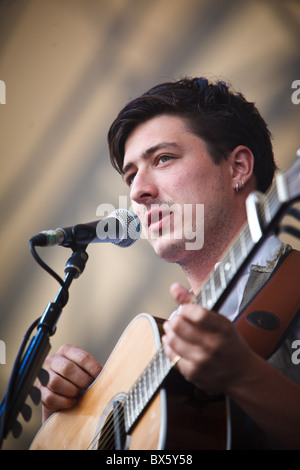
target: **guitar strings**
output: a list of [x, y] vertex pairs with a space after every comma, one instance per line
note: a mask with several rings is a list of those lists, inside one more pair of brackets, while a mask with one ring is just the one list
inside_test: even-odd
[[[205, 307], [212, 307], [212, 302], [218, 300], [217, 294], [221, 287], [224, 292], [224, 286], [222, 285], [221, 274], [221, 270], [223, 270], [223, 277], [224, 281], [228, 286], [224, 271], [227, 265], [231, 267], [229, 268], [235, 275], [239, 267], [239, 265], [237, 269], [237, 261], [240, 257], [242, 249], [241, 242], [238, 238], [231, 246], [231, 247], [221, 260], [219, 265], [210, 273], [206, 281], [198, 293], [194, 297], [192, 301], [199, 304], [200, 303]], [[249, 248], [250, 243], [252, 240], [248, 225], [246, 224], [243, 228], [240, 233], [244, 233], [243, 234], [244, 245]], [[211, 298], [208, 299], [206, 295], [211, 293]], [[232, 280], [233, 276], [228, 280], [228, 284]], [[248, 249], [247, 254], [248, 256]]]
[[[103, 428], [99, 430], [90, 444], [88, 448], [94, 447], [98, 440], [98, 444], [97, 449], [100, 447], [104, 450], [114, 449], [114, 445], [107, 446], [111, 441], [113, 445], [115, 441], [114, 438], [115, 425], [114, 422], [114, 413], [118, 413], [119, 417], [118, 422], [120, 423], [118, 431], [119, 433], [124, 423], [123, 415], [121, 412], [122, 406], [118, 401], [117, 408], [111, 411], [108, 418], [105, 422]], [[100, 436], [104, 438], [100, 441]]]
[[[109, 418], [105, 422], [106, 428], [106, 432], [101, 443], [102, 446], [106, 446], [109, 441], [114, 435], [114, 431], [115, 429], [118, 433], [123, 425], [125, 430], [124, 419], [126, 410], [124, 409], [124, 413], [121, 414], [121, 419], [117, 420], [121, 423], [115, 428], [114, 420], [111, 412]], [[129, 391], [126, 396], [129, 396], [130, 394], [139, 382], [141, 378], [146, 372], [148, 370], [152, 368], [153, 364], [157, 358], [163, 351], [163, 347], [161, 346], [156, 353], [146, 368], [143, 372], [139, 377], [133, 387]], [[103, 427], [96, 435], [93, 440], [90, 444], [89, 447], [93, 446], [98, 439], [103, 429]], [[124, 405], [125, 409], [126, 403], [125, 397], [122, 402], [118, 402], [117, 409], [118, 413]], [[153, 393], [151, 391], [152, 395], [153, 397]]]
[[[251, 242], [250, 252], [254, 245], [248, 223], [246, 222], [239, 234], [233, 242], [222, 259], [218, 267], [210, 273], [207, 280], [204, 284], [199, 293], [194, 296], [193, 303], [202, 303], [202, 305], [207, 307], [206, 295], [208, 291], [212, 291], [211, 286], [213, 286], [213, 293], [216, 301], [217, 300], [216, 295], [215, 288], [219, 288], [222, 286], [220, 269], [225, 267], [228, 262], [232, 269], [232, 264], [238, 257], [242, 249], [242, 240], [244, 240], [244, 248], [248, 248]], [[268, 192], [263, 197], [264, 202], [267, 202], [271, 213], [279, 208], [279, 200], [277, 194], [277, 189], [276, 185], [272, 185]], [[265, 204], [259, 204], [257, 210], [258, 210], [259, 220], [262, 220]], [[230, 258], [232, 253], [232, 259]]]
[[[126, 397], [130, 396], [137, 385], [145, 376], [149, 371], [161, 353], [165, 352], [162, 344], [157, 352], [137, 380], [133, 386], [122, 400], [118, 401], [116, 408], [109, 413], [108, 417], [104, 422], [103, 428], [98, 431], [89, 445], [88, 448], [93, 448], [96, 442], [101, 438], [98, 445], [105, 449], [112, 440], [114, 441], [114, 434], [116, 429], [119, 433], [122, 428], [126, 433], [125, 422], [125, 415], [128, 411], [128, 405], [126, 408]], [[279, 209], [279, 200], [277, 194], [277, 189], [276, 185], [272, 185], [270, 189], [263, 198], [268, 202], [270, 212]], [[237, 242], [241, 242], [241, 236], [239, 236], [233, 243], [230, 249], [226, 253], [224, 258], [220, 261], [224, 263], [228, 261], [231, 262], [230, 257], [230, 250], [233, 250], [233, 259], [235, 259], [235, 255], [241, 252]], [[244, 238], [246, 248], [252, 239], [247, 221], [240, 233]], [[205, 286], [211, 283], [211, 279], [213, 279], [214, 286], [216, 286], [216, 268], [209, 276], [207, 282], [203, 285]], [[200, 304], [200, 297], [203, 302], [202, 294], [203, 288], [198, 294], [194, 296], [194, 301]], [[259, 204], [257, 209], [258, 211], [259, 219], [261, 220], [263, 213], [263, 207]], [[116, 428], [114, 420], [114, 413], [118, 413], [118, 426]], [[152, 398], [158, 387], [155, 387], [155, 391], [151, 391], [151, 398]], [[292, 175], [292, 179], [298, 178], [298, 175]], [[140, 411], [131, 425], [135, 422], [140, 413]], [[170, 368], [172, 368], [172, 364], [170, 362]]]
[[[111, 410], [101, 429], [96, 434], [90, 443], [87, 448], [93, 448], [99, 439], [99, 447], [106, 449], [107, 444], [113, 439], [113, 443], [115, 432], [120, 433], [123, 429], [126, 433], [125, 418], [125, 414], [129, 415], [128, 407], [126, 404], [126, 398], [133, 394], [138, 385], [149, 372], [149, 371], [153, 371], [153, 366], [158, 359], [163, 354], [165, 359], [167, 359], [167, 365], [168, 371], [164, 370], [164, 378], [172, 367], [172, 365], [165, 354], [163, 345], [162, 344], [134, 384], [123, 399], [118, 401], [116, 407]], [[153, 396], [163, 380], [159, 380], [160, 383], [156, 384], [154, 389], [150, 390], [150, 399], [148, 396], [146, 404], [147, 404]], [[129, 430], [145, 407], [145, 404], [142, 409], [134, 418], [130, 425]], [[118, 425], [115, 426], [114, 413], [118, 413]]]

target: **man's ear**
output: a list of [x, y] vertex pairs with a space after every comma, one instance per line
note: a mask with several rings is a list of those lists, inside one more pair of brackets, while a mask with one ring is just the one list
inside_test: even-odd
[[249, 181], [254, 182], [253, 167], [254, 169], [254, 157], [252, 151], [248, 147], [240, 145], [235, 148], [231, 153], [230, 159], [232, 164], [231, 168], [232, 182], [233, 189], [240, 189], [244, 188]]

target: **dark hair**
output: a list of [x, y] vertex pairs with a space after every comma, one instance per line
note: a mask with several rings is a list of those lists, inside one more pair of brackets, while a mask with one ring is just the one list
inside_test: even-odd
[[187, 78], [174, 82], [169, 82], [153, 87], [147, 92], [129, 102], [121, 111], [111, 126], [108, 135], [108, 140], [111, 162], [115, 169], [122, 174], [125, 143], [131, 132], [140, 124], [156, 116], [163, 114], [176, 115], [185, 118], [191, 131], [203, 139], [211, 156], [216, 164], [227, 158], [232, 151], [239, 145], [245, 145], [251, 150], [254, 156], [254, 172], [257, 190], [264, 192], [271, 183], [276, 169], [269, 130], [264, 120], [258, 111], [254, 103], [247, 101], [242, 94], [230, 90], [228, 85], [222, 81], [211, 83], [205, 78]]

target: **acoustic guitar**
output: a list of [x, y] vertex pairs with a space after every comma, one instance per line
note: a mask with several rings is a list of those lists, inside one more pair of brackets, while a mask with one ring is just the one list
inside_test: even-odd
[[[201, 391], [185, 380], [166, 356], [161, 340], [163, 320], [146, 314], [139, 314], [127, 327], [98, 377], [83, 394], [74, 408], [55, 412], [40, 429], [32, 443], [31, 450], [47, 449], [136, 450], [181, 449], [231, 449], [231, 431], [230, 405], [227, 397], [207, 394]], [[248, 220], [223, 257], [217, 268], [208, 277], [201, 290], [191, 301], [217, 311], [238, 279], [241, 272], [250, 261], [253, 254], [271, 232], [285, 230], [300, 238], [300, 232], [292, 227], [280, 227], [280, 222], [287, 213], [300, 219], [299, 212], [290, 207], [300, 198], [300, 157], [286, 172], [278, 174], [274, 182], [265, 194], [253, 193], [247, 199]], [[238, 317], [235, 323], [245, 339], [256, 352], [266, 358], [271, 354], [286, 329], [291, 324], [300, 306], [300, 291], [288, 277], [299, 275], [299, 252], [292, 251], [275, 271], [266, 285]], [[285, 297], [293, 300], [289, 309], [273, 293], [280, 292], [284, 281]]]

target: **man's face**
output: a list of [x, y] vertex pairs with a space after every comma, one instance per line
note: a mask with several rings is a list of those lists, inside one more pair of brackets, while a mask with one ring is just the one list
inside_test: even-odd
[[[167, 261], [180, 262], [193, 251], [193, 241], [196, 250], [206, 246], [206, 239], [220, 237], [220, 232], [225, 229], [224, 224], [226, 220], [230, 223], [228, 219], [233, 193], [230, 171], [230, 164], [226, 161], [217, 166], [213, 161], [206, 148], [204, 141], [189, 130], [186, 121], [180, 117], [168, 115], [161, 115], [151, 119], [140, 125], [131, 133], [126, 142], [123, 169], [125, 182], [129, 186], [133, 209], [139, 218], [149, 241], [158, 255]], [[205, 219], [203, 224], [203, 207], [205, 215]]]

